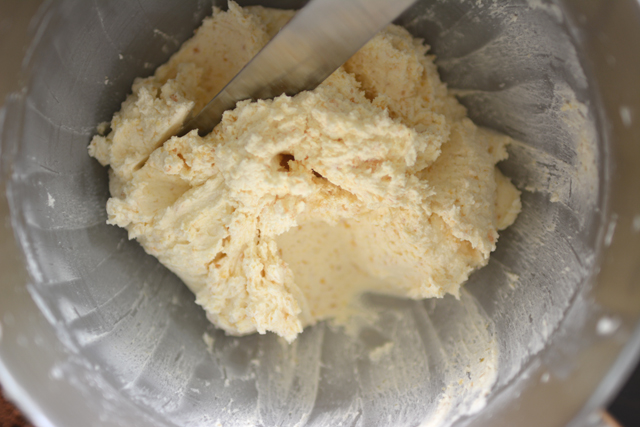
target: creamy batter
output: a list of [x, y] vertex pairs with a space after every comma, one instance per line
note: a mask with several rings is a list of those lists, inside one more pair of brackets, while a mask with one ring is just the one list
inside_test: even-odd
[[88, 152], [105, 166], [109, 165], [111, 197], [107, 204], [108, 222], [128, 229], [128, 234], [188, 284], [212, 322], [232, 335], [272, 331], [292, 342], [304, 327], [325, 319], [347, 319], [358, 296], [367, 291], [419, 299], [456, 295], [472, 271], [487, 264], [501, 230], [512, 224], [521, 208], [519, 193], [494, 165], [507, 157], [508, 137], [475, 126], [439, 78], [427, 46], [400, 27], [390, 25], [315, 90], [269, 100], [239, 102], [234, 110], [228, 111], [212, 133], [202, 138], [194, 131], [180, 138], [173, 136], [190, 115], [195, 115], [242, 68], [295, 13], [258, 7], [241, 8], [231, 1], [227, 12], [215, 11], [171, 59], [150, 77], [136, 80], [130, 95], [112, 119], [109, 134], [94, 136]]

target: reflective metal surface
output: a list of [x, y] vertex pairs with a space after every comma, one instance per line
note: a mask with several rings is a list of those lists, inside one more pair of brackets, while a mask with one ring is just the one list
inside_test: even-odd
[[416, 0], [353, 0], [346, 2], [339, 0], [312, 0], [228, 83], [200, 113], [185, 125], [181, 131], [182, 135], [193, 129], [198, 129], [201, 136], [208, 133], [221, 121], [223, 112], [234, 107], [237, 102], [248, 99], [270, 99], [283, 94], [294, 95], [304, 90], [312, 90], [345, 62], [379, 31], [395, 19]]
[[[229, 424], [281, 425], [414, 425], [423, 418], [459, 425], [585, 425], [599, 422], [590, 416], [610, 398], [638, 356], [640, 302], [640, 137], [640, 7], [636, 1], [575, 0], [553, 3], [536, 1], [474, 2], [423, 1], [412, 8], [398, 21], [432, 45], [444, 80], [455, 90], [475, 121], [519, 138], [502, 170], [523, 190], [523, 212], [514, 226], [502, 234], [491, 264], [471, 277], [463, 303], [445, 299], [424, 304], [373, 298], [371, 303], [383, 313], [383, 323], [354, 340], [323, 324], [305, 331], [295, 347], [282, 347], [270, 336], [226, 337], [209, 325], [186, 288], [118, 229], [106, 225], [107, 173], [85, 154], [96, 124], [109, 119], [127, 94], [135, 76], [151, 74], [190, 34], [210, 9], [210, 4], [165, 1], [115, 2], [52, 1], [41, 10], [23, 70], [26, 89], [6, 102], [1, 124], [2, 180], [7, 189], [1, 205], [0, 380], [8, 393], [37, 424], [45, 426], [129, 425], [154, 426]], [[450, 408], [440, 405], [439, 395], [461, 361], [447, 360], [472, 343], [459, 339], [474, 311], [483, 317], [498, 351], [498, 372], [485, 407], [470, 407], [463, 392]], [[379, 363], [367, 356], [373, 347], [391, 340], [397, 349]], [[202, 338], [205, 333], [215, 340], [209, 349]], [[292, 8], [296, 2], [272, 2]]]

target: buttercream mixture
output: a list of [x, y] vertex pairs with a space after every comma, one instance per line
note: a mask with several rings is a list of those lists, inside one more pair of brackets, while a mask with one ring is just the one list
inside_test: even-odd
[[114, 115], [108, 135], [93, 137], [88, 153], [109, 168], [111, 197], [107, 204], [108, 222], [127, 229], [131, 237], [190, 286], [211, 322], [233, 335], [272, 331], [292, 342], [304, 327], [325, 319], [347, 319], [359, 295], [367, 291], [417, 299], [457, 295], [472, 271], [487, 264], [501, 230], [512, 224], [520, 210], [520, 193], [495, 165], [507, 157], [508, 137], [474, 125], [440, 79], [427, 46], [400, 26], [388, 26], [315, 90], [269, 100], [239, 102], [210, 134], [201, 138], [195, 130], [182, 137], [174, 136], [188, 116], [194, 115], [264, 46], [295, 12], [255, 7], [242, 8], [230, 1], [228, 11], [215, 11], [177, 53], [150, 77], [137, 79], [121, 110]]

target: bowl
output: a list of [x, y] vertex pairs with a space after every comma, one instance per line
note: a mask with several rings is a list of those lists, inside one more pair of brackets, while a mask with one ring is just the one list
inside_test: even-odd
[[[370, 295], [365, 298], [379, 320], [353, 334], [325, 323], [308, 328], [291, 347], [269, 334], [233, 338], [213, 328], [184, 285], [120, 229], [106, 225], [107, 173], [85, 150], [99, 123], [109, 120], [129, 92], [134, 77], [151, 75], [189, 37], [216, 2], [138, 1], [87, 2], [63, 0], [43, 4], [32, 22], [31, 43], [23, 58], [3, 58], [7, 68], [22, 60], [22, 88], [7, 98], [1, 116], [2, 240], [0, 263], [0, 379], [6, 392], [37, 425], [58, 426], [335, 425], [459, 425], [470, 426], [585, 425], [599, 422], [598, 410], [611, 398], [639, 355], [640, 294], [640, 116], [640, 4], [634, 0], [606, 1], [419, 1], [396, 22], [430, 43], [442, 76], [478, 124], [501, 131], [517, 139], [501, 169], [522, 191], [523, 210], [515, 224], [503, 233], [489, 265], [472, 275], [461, 298], [415, 301]], [[295, 9], [305, 2], [268, 0], [259, 4]]]

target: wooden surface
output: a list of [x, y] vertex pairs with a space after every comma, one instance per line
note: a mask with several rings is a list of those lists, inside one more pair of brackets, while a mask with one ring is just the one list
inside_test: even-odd
[[12, 404], [5, 399], [0, 389], [0, 427], [33, 427], [20, 413]]

